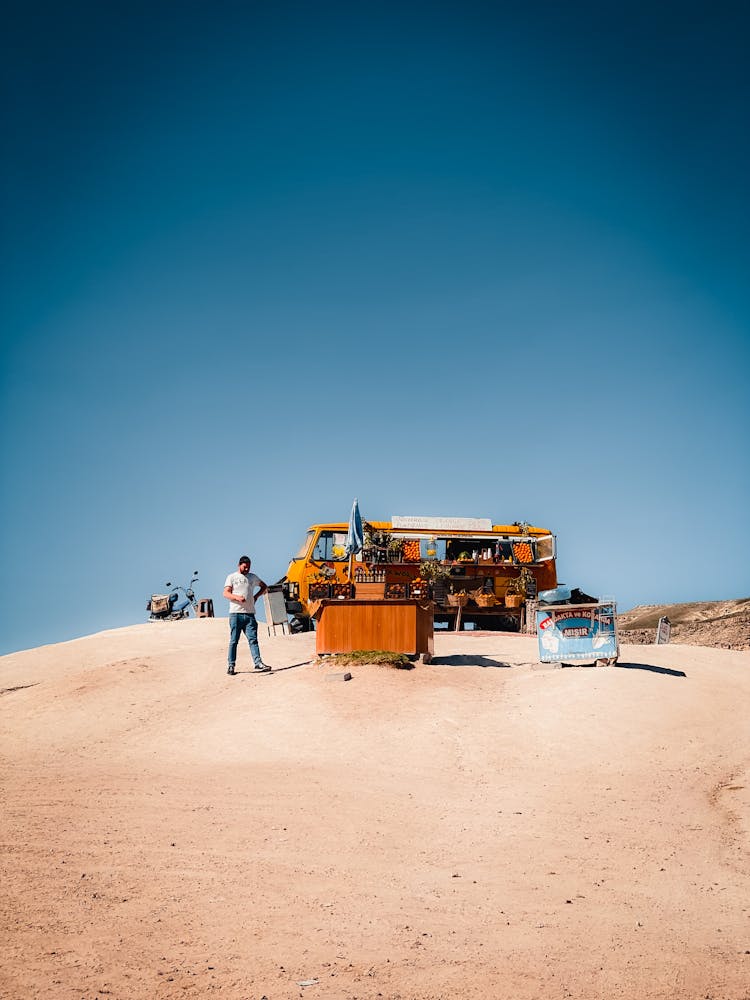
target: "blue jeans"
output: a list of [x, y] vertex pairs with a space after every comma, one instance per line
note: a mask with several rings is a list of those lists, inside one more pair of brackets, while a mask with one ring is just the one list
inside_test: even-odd
[[255, 614], [241, 613], [233, 613], [229, 615], [230, 631], [230, 640], [228, 654], [228, 666], [234, 669], [236, 658], [237, 647], [240, 637], [243, 633], [247, 636], [253, 661], [256, 665], [261, 663], [261, 657], [257, 637], [257, 622]]

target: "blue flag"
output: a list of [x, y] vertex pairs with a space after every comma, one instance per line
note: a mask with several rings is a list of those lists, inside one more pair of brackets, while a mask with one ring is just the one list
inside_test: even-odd
[[364, 543], [364, 539], [362, 522], [358, 505], [358, 501], [355, 497], [350, 515], [348, 531], [345, 549], [346, 556], [350, 556], [362, 550]]

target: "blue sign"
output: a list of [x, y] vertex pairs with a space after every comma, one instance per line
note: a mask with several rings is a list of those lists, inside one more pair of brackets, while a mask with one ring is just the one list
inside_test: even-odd
[[610, 603], [584, 606], [562, 605], [537, 608], [536, 615], [539, 655], [541, 662], [554, 662], [572, 660], [583, 660], [616, 659], [619, 654], [616, 627], [616, 606]]

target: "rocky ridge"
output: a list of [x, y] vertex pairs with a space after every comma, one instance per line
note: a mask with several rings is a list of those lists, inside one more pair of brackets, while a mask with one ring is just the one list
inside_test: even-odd
[[639, 606], [617, 616], [620, 641], [625, 643], [654, 644], [658, 621], [663, 616], [669, 617], [671, 627], [671, 641], [684, 644], [741, 650], [750, 649], [750, 597], [740, 599]]

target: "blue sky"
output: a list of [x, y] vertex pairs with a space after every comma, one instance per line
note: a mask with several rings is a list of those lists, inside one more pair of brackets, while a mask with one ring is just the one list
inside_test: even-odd
[[561, 580], [617, 598], [620, 606], [750, 595], [748, 404], [750, 289], [747, 15], [735, 4], [602, 5], [404, 4], [38, 5], [9, 18], [3, 61], [4, 103], [2, 326], [1, 653], [144, 620], [147, 595], [200, 569], [199, 593], [219, 600], [225, 575], [248, 550], [261, 577], [278, 580], [309, 523], [346, 517], [356, 495], [366, 518], [428, 513], [532, 521], [557, 533]]

